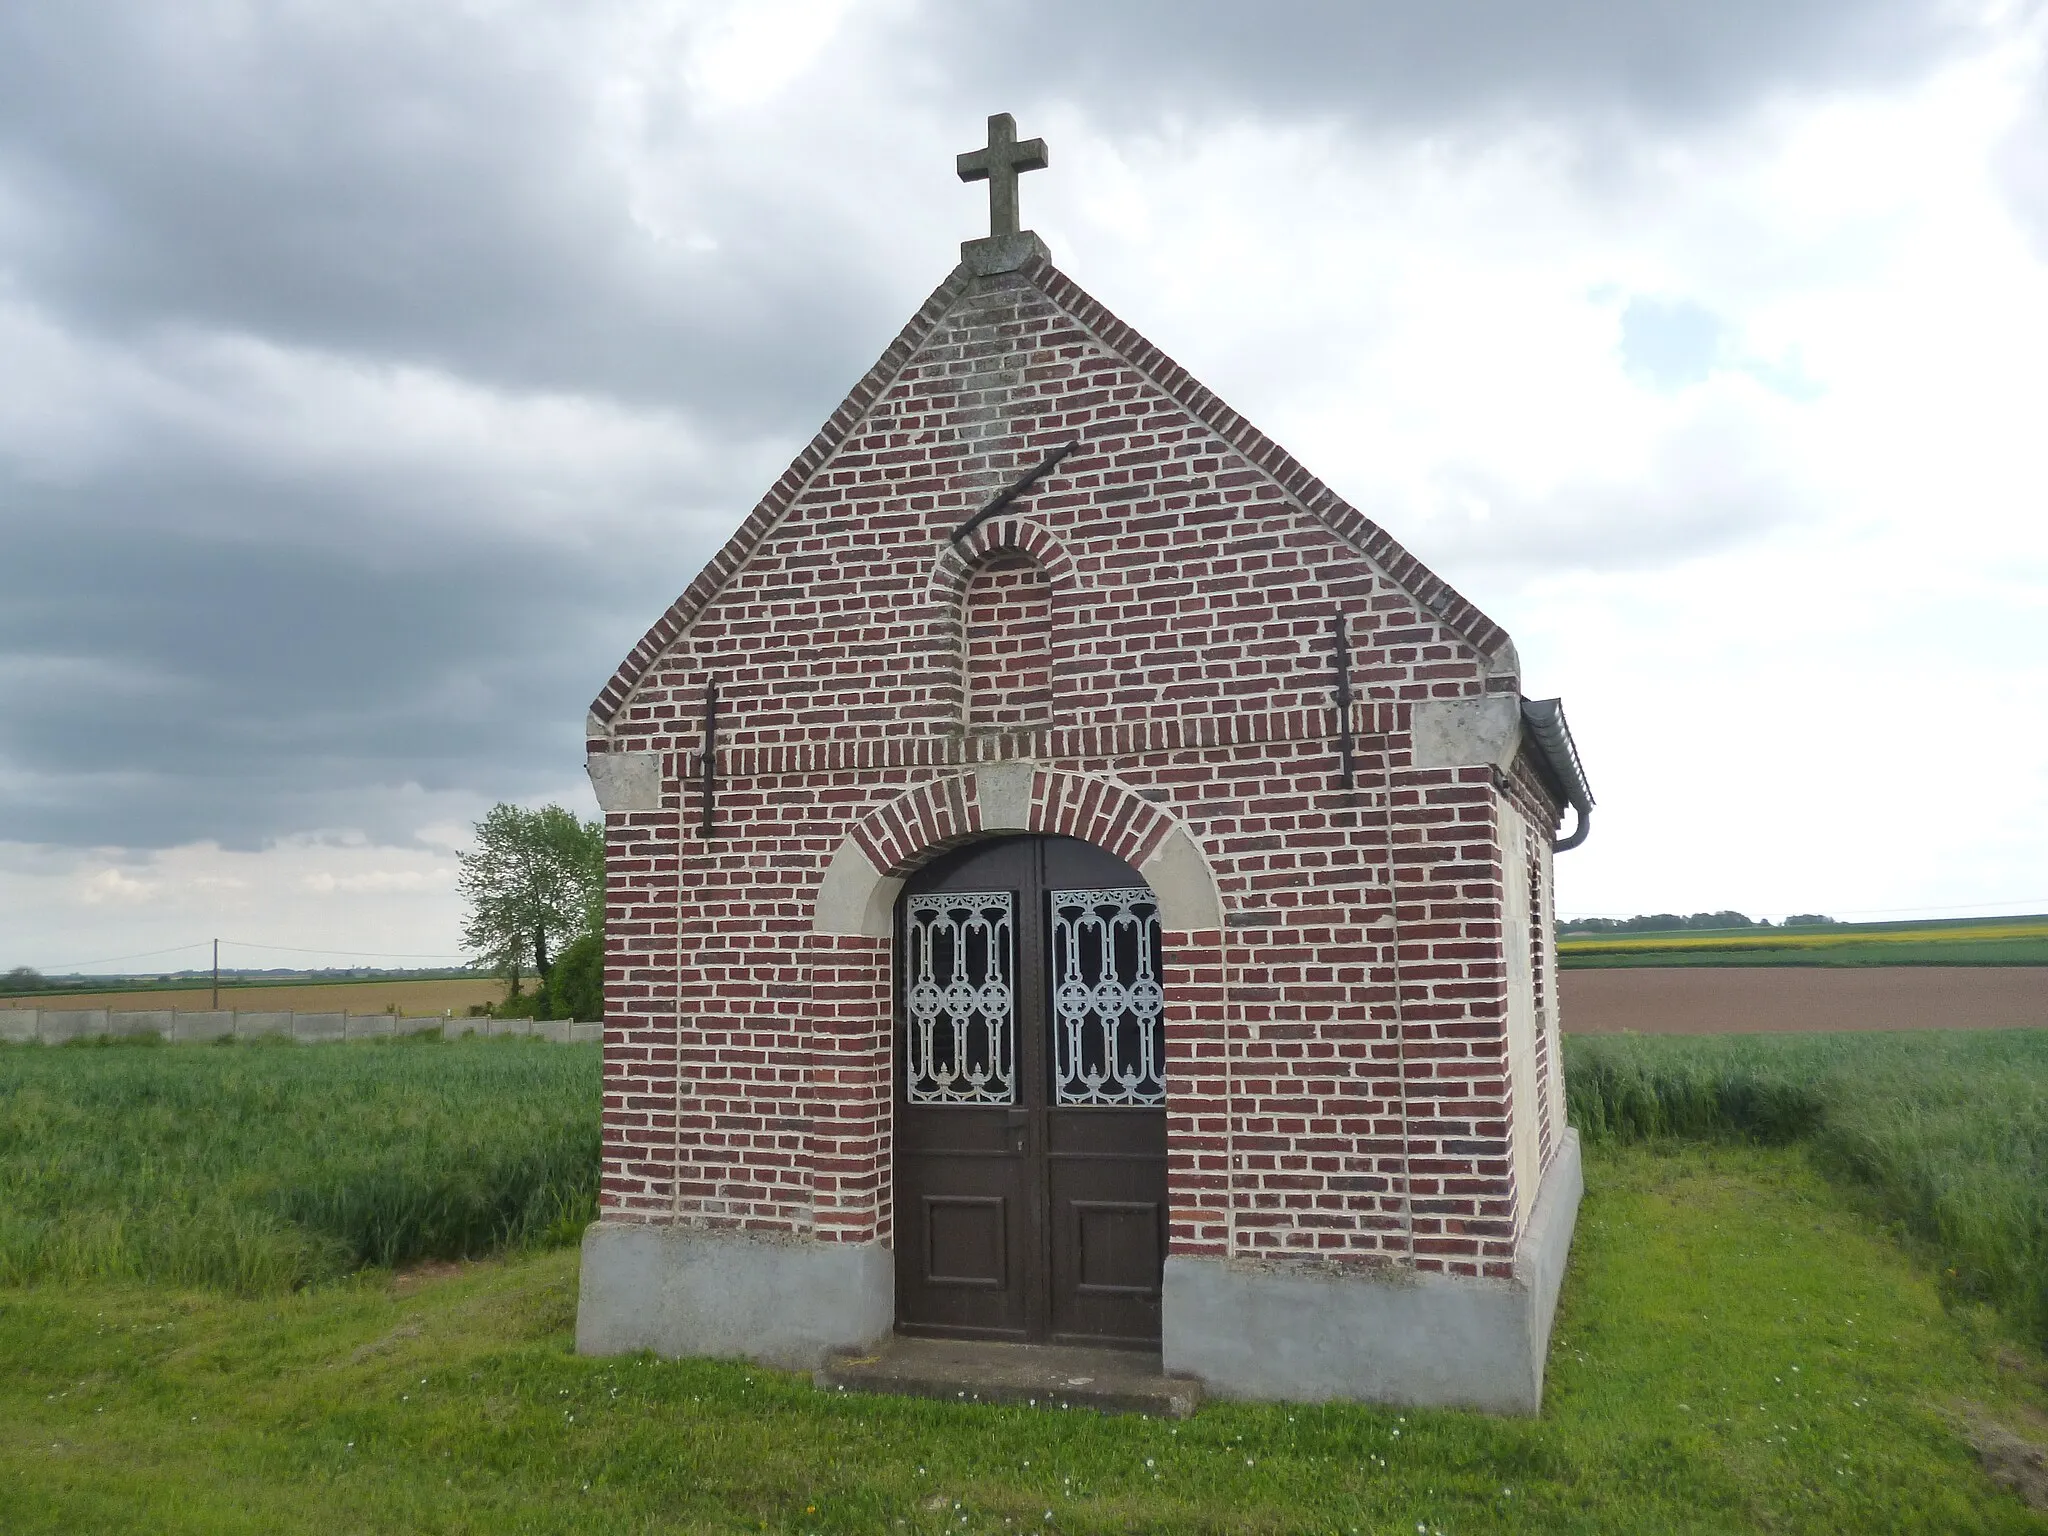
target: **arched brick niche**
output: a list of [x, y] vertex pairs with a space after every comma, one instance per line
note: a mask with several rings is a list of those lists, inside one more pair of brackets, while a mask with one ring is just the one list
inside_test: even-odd
[[1051, 531], [1024, 517], [996, 518], [941, 548], [933, 573], [930, 600], [938, 612], [935, 628], [952, 661], [938, 690], [941, 709], [969, 732], [1027, 732], [1052, 723], [1054, 696], [1053, 659], [1059, 634], [1070, 620], [1077, 595], [1072, 561]]
[[962, 627], [964, 635], [966, 724], [970, 731], [1012, 731], [1030, 729], [1051, 722], [1053, 602], [1051, 580], [1036, 560], [1019, 550], [996, 551], [972, 573], [964, 593]]

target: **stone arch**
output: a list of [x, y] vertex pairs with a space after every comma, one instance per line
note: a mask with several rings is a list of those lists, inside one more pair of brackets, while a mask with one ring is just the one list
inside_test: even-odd
[[1070, 594], [1078, 583], [1075, 564], [1056, 535], [1039, 523], [1023, 516], [999, 516], [979, 525], [958, 541], [949, 541], [942, 546], [933, 569], [929, 591], [930, 601], [944, 609], [957, 610], [974, 572], [992, 556], [1012, 552], [1031, 557], [1044, 571], [1058, 594]]
[[1007, 831], [1070, 836], [1095, 844], [1137, 868], [1159, 898], [1163, 925], [1170, 931], [1197, 932], [1222, 929], [1224, 904], [1206, 855], [1186, 824], [1114, 780], [1059, 771], [1027, 760], [992, 764], [918, 785], [864, 815], [835, 850], [818, 889], [811, 925], [815, 933], [885, 939], [891, 935], [896, 897], [906, 876], [938, 853], [976, 837]]

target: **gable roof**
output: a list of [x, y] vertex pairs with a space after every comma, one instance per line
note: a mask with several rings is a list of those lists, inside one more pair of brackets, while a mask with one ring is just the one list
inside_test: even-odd
[[[1489, 659], [1510, 646], [1509, 635], [1480, 610], [1136, 330], [1114, 315], [1047, 259], [1033, 255], [1015, 270], [1112, 352], [1213, 431], [1337, 536], [1376, 563], [1394, 582]], [[608, 727], [636, 683], [740, 570], [817, 473], [858, 426], [874, 402], [890, 388], [975, 277], [963, 263], [940, 284], [726, 542], [622, 662], [589, 709], [594, 720]]]

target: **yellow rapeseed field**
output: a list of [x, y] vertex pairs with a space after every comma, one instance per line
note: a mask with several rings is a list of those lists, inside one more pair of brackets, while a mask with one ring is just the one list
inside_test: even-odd
[[1817, 950], [1854, 945], [1911, 943], [1924, 944], [2048, 938], [2048, 915], [2005, 920], [1989, 919], [1976, 923], [1885, 927], [1846, 924], [1834, 929], [1778, 930], [1758, 929], [1628, 933], [1580, 933], [1561, 938], [1558, 945], [1560, 954], [1641, 950], [1674, 951]]

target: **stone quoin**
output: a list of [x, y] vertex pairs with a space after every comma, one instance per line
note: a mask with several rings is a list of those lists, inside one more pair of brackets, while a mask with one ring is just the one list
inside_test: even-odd
[[599, 694], [587, 720], [589, 767], [608, 831], [602, 1209], [584, 1242], [578, 1348], [743, 1357], [800, 1369], [901, 1333], [1140, 1348], [1217, 1396], [1454, 1405], [1533, 1413], [1581, 1185], [1576, 1137], [1565, 1125], [1552, 928], [1552, 852], [1583, 839], [1592, 801], [1557, 700], [1525, 700], [1517, 652], [1501, 628], [1063, 273], [1017, 216], [1017, 176], [1048, 158], [1001, 116], [958, 174], [990, 181], [992, 234], [963, 244], [960, 262]]

